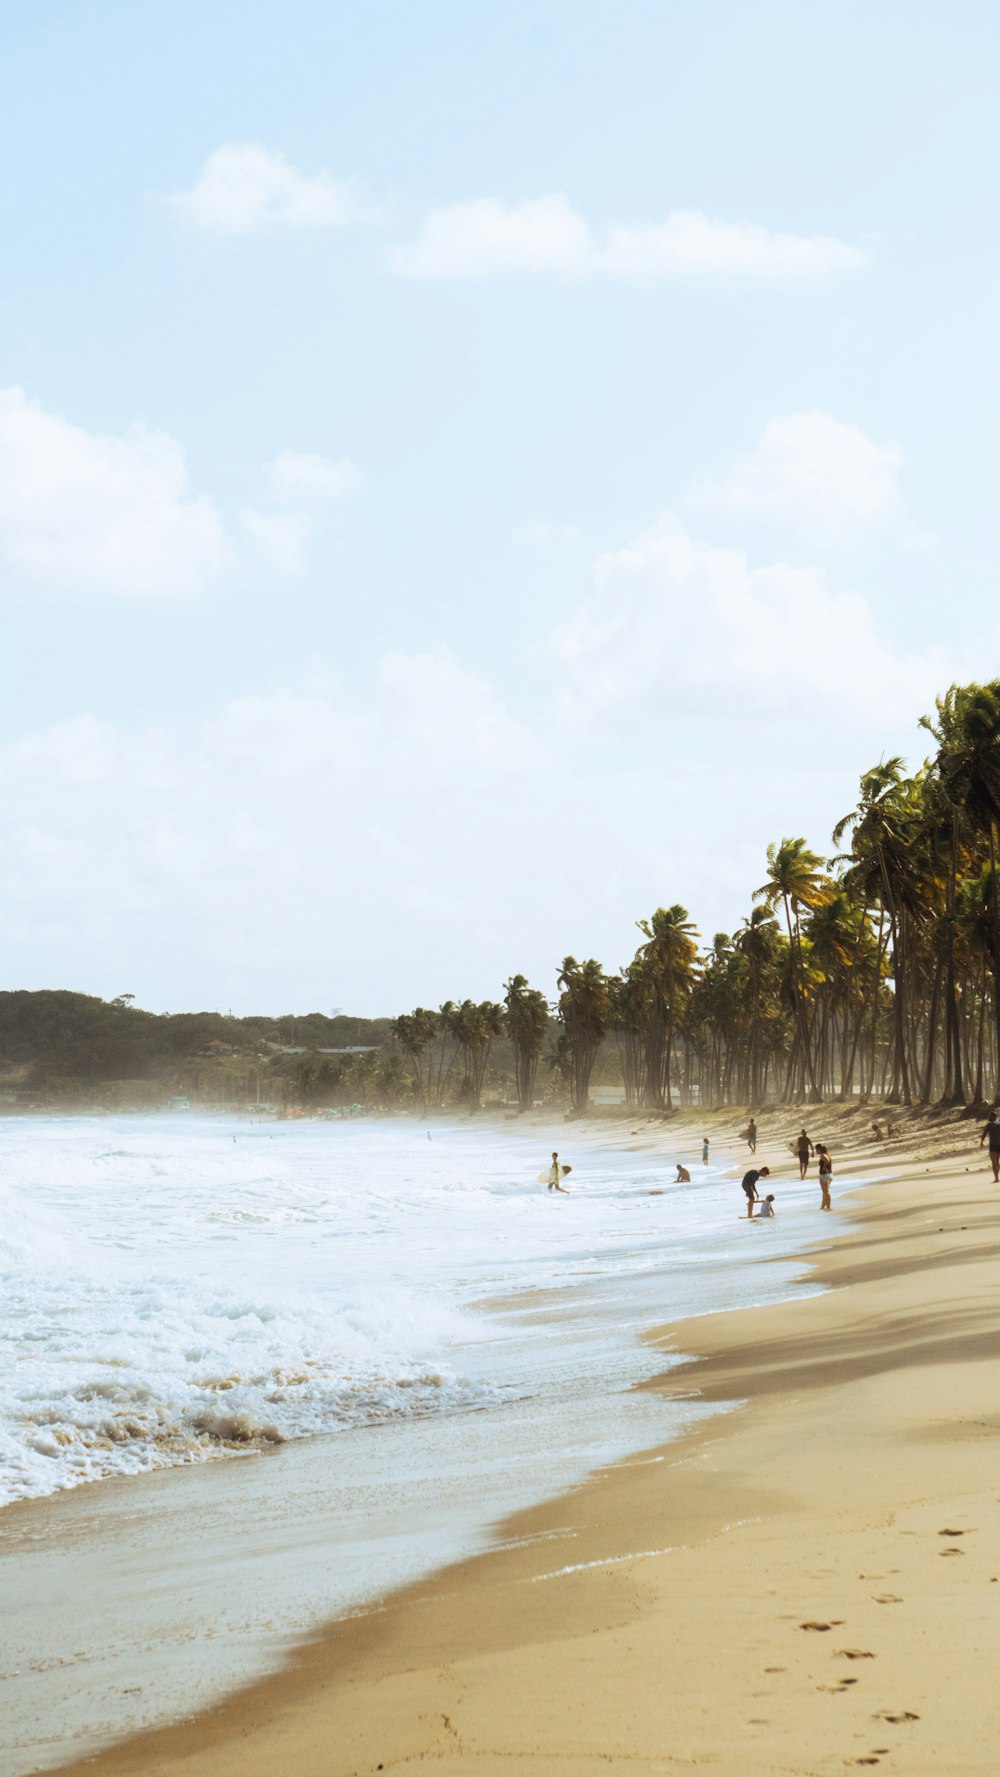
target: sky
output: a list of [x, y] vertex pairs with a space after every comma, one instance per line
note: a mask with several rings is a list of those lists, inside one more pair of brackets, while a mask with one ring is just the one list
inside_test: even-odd
[[502, 7], [410, 0], [213, 0], [212, 5], [8, 0], [0, 9], [0, 638], [0, 986], [132, 995], [151, 1010], [392, 1012], [449, 998], [496, 998], [514, 971], [551, 993], [566, 954], [626, 964], [654, 907], [682, 902], [705, 938], [737, 928], [765, 874], [767, 842], [801, 834], [825, 857], [863, 771], [884, 755], [925, 756], [918, 720], [952, 681], [998, 675], [1000, 243], [992, 221], [1000, 130], [1000, 18], [994, 6], [806, 0], [510, 0]]

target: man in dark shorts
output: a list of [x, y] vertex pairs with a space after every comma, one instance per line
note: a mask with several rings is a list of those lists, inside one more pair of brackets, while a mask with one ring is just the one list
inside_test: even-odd
[[993, 1172], [994, 1180], [1000, 1183], [1000, 1120], [999, 1122], [996, 1109], [990, 1112], [986, 1125], [983, 1129], [980, 1140], [980, 1146], [988, 1139], [988, 1150]]
[[769, 1178], [769, 1168], [765, 1166], [760, 1169], [751, 1169], [745, 1175], [742, 1181], [742, 1186], [748, 1202], [747, 1219], [752, 1218], [754, 1202], [758, 1200], [758, 1193], [756, 1188], [758, 1180]]

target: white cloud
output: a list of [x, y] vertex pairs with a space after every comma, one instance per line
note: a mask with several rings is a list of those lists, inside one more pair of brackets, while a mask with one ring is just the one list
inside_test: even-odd
[[721, 277], [769, 281], [815, 280], [863, 265], [865, 256], [857, 249], [831, 237], [782, 234], [754, 224], [717, 221], [696, 212], [674, 211], [662, 223], [639, 225], [613, 223], [595, 233], [563, 195], [557, 194], [511, 206], [490, 198], [431, 210], [415, 244], [390, 251], [389, 264], [407, 276], [430, 279], [484, 279], [497, 276], [552, 275], [570, 279], [605, 277], [636, 280]]
[[370, 202], [355, 181], [334, 179], [325, 171], [309, 176], [298, 171], [282, 154], [255, 143], [228, 143], [209, 154], [190, 190], [172, 195], [170, 202], [185, 219], [202, 229], [230, 234], [245, 233], [267, 224], [297, 228], [326, 227], [367, 219], [373, 214]]
[[263, 550], [279, 573], [290, 575], [301, 569], [307, 547], [326, 509], [361, 495], [368, 485], [365, 476], [348, 459], [332, 460], [316, 453], [280, 452], [269, 467], [261, 500], [244, 508], [240, 518], [245, 533]]
[[0, 390], [0, 566], [6, 591], [37, 589], [60, 593], [135, 596], [186, 596], [200, 591], [227, 567], [229, 555], [220, 518], [209, 500], [188, 498], [185, 454], [176, 439], [137, 425], [121, 436], [89, 432], [29, 400], [21, 389]]
[[688, 490], [685, 503], [700, 512], [735, 523], [771, 523], [818, 541], [829, 541], [875, 521], [900, 518], [904, 506], [898, 483], [904, 455], [895, 442], [876, 443], [859, 428], [839, 421], [823, 411], [804, 411], [770, 419], [752, 449], [738, 460], [721, 480], [701, 479]]
[[914, 719], [963, 666], [971, 673], [975, 664], [938, 651], [911, 653], [880, 633], [871, 607], [860, 594], [831, 588], [821, 569], [777, 563], [751, 570], [743, 551], [701, 544], [676, 518], [668, 514], [624, 548], [606, 553], [596, 562], [593, 593], [537, 652], [558, 686], [554, 699], [564, 719], [589, 725], [625, 715], [632, 724], [666, 720], [711, 708], [714, 720], [723, 725], [762, 718], [790, 732], [805, 718], [839, 729], [846, 716], [869, 730]]

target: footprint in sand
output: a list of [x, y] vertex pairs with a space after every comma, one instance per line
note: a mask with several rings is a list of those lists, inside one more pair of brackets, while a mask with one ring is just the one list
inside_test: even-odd
[[868, 1659], [872, 1659], [876, 1657], [874, 1653], [868, 1650], [863, 1650], [855, 1648], [845, 1648], [836, 1651], [838, 1657], [843, 1657], [851, 1660]]
[[948, 1547], [939, 1551], [939, 1556], [943, 1557], [956, 1556], [960, 1556], [964, 1554], [964, 1549]]
[[855, 1678], [847, 1677], [841, 1679], [834, 1684], [819, 1685], [816, 1687], [818, 1691], [830, 1694], [842, 1694], [845, 1690], [854, 1685], [859, 1681]]
[[944, 1528], [938, 1531], [939, 1536], [951, 1538], [957, 1538], [969, 1533], [963, 1529]]
[[881, 1720], [893, 1725], [897, 1725], [920, 1720], [918, 1712], [904, 1711], [894, 1713], [884, 1711], [873, 1714], [872, 1719]]
[[891, 1594], [884, 1594], [882, 1595], [874, 1595], [873, 1601], [882, 1604], [891, 1604], [903, 1602], [903, 1599], [897, 1595]]
[[830, 1630], [835, 1626], [843, 1626], [843, 1619], [833, 1619], [828, 1622], [810, 1620], [802, 1623], [799, 1626], [801, 1630], [813, 1632], [826, 1632]]

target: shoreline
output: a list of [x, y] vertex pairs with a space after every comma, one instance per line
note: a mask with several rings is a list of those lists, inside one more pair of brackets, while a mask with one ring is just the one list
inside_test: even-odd
[[[286, 1668], [204, 1713], [62, 1768], [63, 1772], [175, 1772], [247, 1777], [283, 1768], [330, 1777], [403, 1763], [447, 1770], [559, 1770], [577, 1777], [641, 1758], [666, 1771], [711, 1762], [733, 1771], [831, 1771], [906, 1751], [908, 1771], [991, 1769], [980, 1755], [993, 1693], [1000, 1544], [992, 1461], [1000, 1420], [994, 1409], [998, 1344], [989, 1261], [996, 1257], [996, 1190], [968, 1125], [967, 1165], [873, 1148], [857, 1155], [887, 1176], [853, 1194], [851, 1232], [818, 1242], [804, 1285], [834, 1287], [772, 1305], [683, 1320], [648, 1336], [660, 1349], [700, 1354], [646, 1386], [682, 1398], [745, 1404], [501, 1524], [496, 1547], [392, 1595], [381, 1608], [331, 1625], [298, 1649]], [[943, 1610], [976, 1627], [974, 1657], [967, 1633], [943, 1650], [935, 1633]], [[931, 1176], [963, 1191], [928, 1203], [907, 1181]], [[944, 1145], [965, 1147], [962, 1123], [939, 1123]], [[956, 1275], [975, 1303], [955, 1305]]]
[[[576, 1131], [570, 1155], [581, 1167], [581, 1195], [550, 1202], [535, 1184], [539, 1131], [519, 1131], [497, 1145], [497, 1130], [450, 1131], [508, 1197], [515, 1174], [533, 1187], [500, 1213], [500, 1233], [514, 1240], [515, 1267], [489, 1253], [465, 1331], [448, 1360], [461, 1376], [491, 1378], [494, 1394], [475, 1411], [408, 1413], [398, 1422], [364, 1423], [248, 1453], [161, 1467], [16, 1503], [0, 1517], [0, 1546], [7, 1603], [0, 1771], [11, 1777], [93, 1756], [135, 1734], [195, 1715], [286, 1665], [289, 1652], [327, 1623], [363, 1612], [367, 1604], [493, 1544], [496, 1524], [611, 1463], [673, 1437], [700, 1409], [638, 1390], [660, 1365], [641, 1335], [663, 1318], [665, 1297], [672, 1317], [783, 1296], [802, 1269], [798, 1255], [813, 1238], [812, 1189], [768, 1235], [750, 1237], [754, 1254], [782, 1259], [776, 1269], [732, 1265], [747, 1250], [743, 1229], [732, 1220], [731, 1153], [717, 1156], [702, 1197], [699, 1177], [671, 1203], [661, 1190], [673, 1176], [658, 1136], [631, 1124]], [[311, 1137], [315, 1152], [339, 1151], [342, 1136]], [[698, 1130], [675, 1131], [689, 1160]], [[463, 1249], [460, 1219], [449, 1266]], [[100, 1133], [96, 1149], [120, 1147]]]

